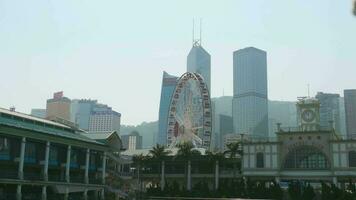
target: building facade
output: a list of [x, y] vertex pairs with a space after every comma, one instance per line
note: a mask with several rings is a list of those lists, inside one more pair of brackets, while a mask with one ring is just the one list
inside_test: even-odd
[[97, 104], [97, 100], [83, 99], [80, 100], [76, 99], [74, 100], [72, 100], [71, 109], [71, 121], [78, 125], [78, 126], [80, 129], [88, 131], [89, 129], [89, 124], [90, 116], [94, 109], [94, 108]]
[[344, 98], [345, 110], [346, 126], [347, 136], [350, 137], [355, 137], [356, 133], [356, 93], [356, 89], [351, 89], [349, 90], [344, 90]]
[[117, 131], [117, 133], [120, 133], [121, 115], [121, 114], [113, 110], [111, 109], [113, 108], [106, 106], [108, 105], [100, 104], [96, 104], [96, 105], [90, 115], [89, 120], [89, 132], [93, 132], [97, 133], [104, 132]]
[[68, 121], [70, 121], [71, 115], [70, 117], [71, 109], [71, 100], [68, 98], [63, 96], [63, 92], [56, 92], [58, 93], [54, 93], [53, 98], [47, 100], [46, 111], [46, 118], [51, 119], [59, 118]]
[[168, 117], [169, 107], [171, 102], [171, 98], [177, 83], [178, 77], [174, 76], [171, 75], [164, 71], [163, 73], [162, 84], [160, 101], [159, 114], [158, 134], [156, 143], [163, 145], [166, 145], [167, 139], [167, 131]]
[[143, 149], [142, 148], [142, 138], [137, 131], [134, 131], [127, 135], [122, 135], [121, 138], [123, 144], [123, 148], [129, 150]]
[[209, 53], [201, 46], [200, 42], [195, 42], [187, 57], [187, 72], [192, 72], [197, 73], [203, 76], [204, 80], [204, 81], [207, 85], [210, 93], [211, 89], [211, 57]]
[[113, 188], [112, 182], [119, 179], [117, 171], [120, 160], [119, 156], [122, 145], [119, 136], [115, 133], [100, 141], [86, 137], [83, 133], [65, 125], [55, 122], [0, 108], [0, 199], [40, 199], [44, 200], [49, 199], [105, 199], [106, 195], [113, 193], [117, 194], [120, 188]]
[[242, 49], [238, 50], [233, 53], [233, 83], [234, 87], [233, 108], [233, 112], [234, 132], [248, 134], [263, 137], [268, 137], [268, 106], [267, 83], [267, 59], [265, 51], [252, 47]]
[[332, 94], [328, 93], [318, 92], [315, 98], [319, 100], [320, 104], [320, 125], [323, 126], [329, 126], [331, 122], [332, 123], [335, 130], [338, 134], [341, 134], [340, 107], [340, 95], [338, 94]]
[[243, 150], [242, 175], [251, 178], [257, 179], [274, 180], [278, 182], [302, 181], [318, 183], [321, 181], [331, 182], [337, 184], [342, 184], [351, 180], [356, 180], [356, 175], [355, 171], [356, 163], [356, 141], [341, 137], [335, 133], [335, 130], [330, 126], [325, 127], [320, 125], [319, 114], [319, 102], [315, 99], [301, 99], [297, 104], [299, 122], [299, 126], [294, 128], [278, 126], [277, 138], [262, 139], [260, 138], [248, 138], [243, 140]]

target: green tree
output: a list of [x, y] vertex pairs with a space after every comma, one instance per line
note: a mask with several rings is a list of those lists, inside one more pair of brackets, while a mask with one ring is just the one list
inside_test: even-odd
[[224, 155], [229, 155], [229, 158], [234, 161], [233, 162], [233, 175], [234, 179], [236, 178], [236, 174], [237, 168], [240, 172], [241, 168], [241, 159], [243, 154], [242, 147], [241, 143], [239, 142], [233, 142], [235, 143], [231, 143], [227, 144], [227, 149], [224, 153]]
[[140, 155], [134, 155], [132, 159], [133, 163], [133, 164], [136, 168], [137, 178], [137, 190], [141, 191], [141, 173], [140, 175], [142, 167], [142, 165], [143, 167], [149, 158], [148, 156], [144, 156], [143, 154], [138, 154]]
[[[152, 148], [149, 152], [152, 157], [152, 159], [153, 161], [158, 163], [158, 170], [159, 168], [158, 174], [158, 176], [159, 178], [161, 173], [161, 181], [162, 180], [164, 180], [164, 172], [163, 170], [162, 172], [165, 163], [164, 162], [164, 161], [171, 152], [172, 151], [167, 151], [165, 148], [165, 146], [157, 144], [157, 145]], [[160, 184], [162, 185], [166, 184], [162, 181], [161, 182]], [[163, 172], [163, 175], [162, 173]]]

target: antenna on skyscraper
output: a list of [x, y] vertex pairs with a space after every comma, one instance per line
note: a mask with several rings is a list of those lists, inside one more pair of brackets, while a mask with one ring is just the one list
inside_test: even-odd
[[192, 43], [194, 46], [195, 38], [194, 40], [194, 36], [195, 22], [193, 17], [193, 21], [192, 34]]
[[202, 43], [202, 18], [200, 18], [200, 36], [199, 40], [200, 42], [200, 46]]

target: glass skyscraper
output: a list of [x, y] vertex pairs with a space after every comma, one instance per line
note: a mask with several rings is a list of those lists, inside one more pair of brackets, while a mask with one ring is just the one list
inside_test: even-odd
[[233, 120], [234, 132], [240, 134], [249, 134], [255, 136], [268, 137], [268, 106], [267, 83], [267, 57], [265, 51], [252, 47], [242, 49], [238, 50], [233, 53], [233, 83], [234, 87], [233, 108]]
[[204, 80], [207, 85], [209, 90], [209, 94], [210, 94], [211, 88], [211, 57], [209, 53], [198, 43], [194, 43], [194, 44], [188, 55], [187, 60], [187, 72], [193, 72], [201, 74], [203, 76]]
[[173, 93], [177, 83], [178, 77], [170, 75], [166, 72], [164, 70], [163, 74], [160, 103], [159, 114], [158, 135], [156, 143], [163, 145], [166, 145], [167, 139], [167, 133], [168, 113], [171, 100], [171, 97]]
[[341, 134], [340, 119], [340, 95], [338, 94], [332, 94], [328, 93], [318, 92], [316, 96], [316, 99], [318, 99], [320, 103], [320, 125], [323, 127], [329, 127], [331, 122], [332, 122], [333, 127], [331, 128], [334, 128], [338, 134]]

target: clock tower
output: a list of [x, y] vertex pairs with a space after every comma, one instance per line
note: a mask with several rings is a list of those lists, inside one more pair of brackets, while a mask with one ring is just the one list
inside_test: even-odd
[[298, 125], [301, 129], [303, 131], [315, 131], [319, 130], [320, 126], [320, 113], [319, 115], [320, 104], [318, 100], [314, 98], [299, 98], [297, 104], [297, 116]]

